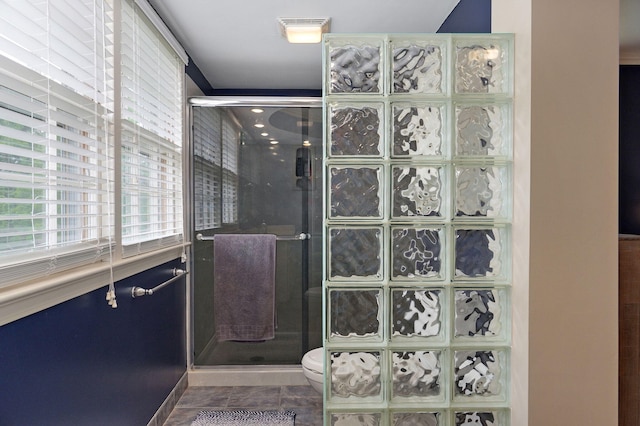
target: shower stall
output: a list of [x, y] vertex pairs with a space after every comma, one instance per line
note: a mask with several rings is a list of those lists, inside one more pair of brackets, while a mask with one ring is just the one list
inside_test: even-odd
[[[192, 358], [195, 367], [241, 365], [299, 365], [304, 352], [322, 345], [322, 135], [322, 98], [250, 97], [198, 97], [190, 99], [193, 192], [192, 197], [193, 227]], [[273, 234], [277, 235], [275, 293], [276, 330], [274, 339], [256, 342], [218, 341], [215, 331], [214, 310], [214, 256], [213, 239], [220, 234]]]

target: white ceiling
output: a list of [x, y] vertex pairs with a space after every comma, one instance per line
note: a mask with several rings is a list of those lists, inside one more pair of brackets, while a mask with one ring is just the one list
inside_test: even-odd
[[[404, 0], [396, 2], [384, 0], [149, 0], [214, 89], [310, 89], [317, 90], [321, 88], [321, 44], [303, 45], [290, 44], [281, 36], [277, 22], [278, 17], [331, 18], [331, 33], [435, 33], [460, 0]], [[620, 48], [626, 58], [637, 58], [640, 64], [640, 0], [620, 0], [621, 20]]]
[[322, 53], [320, 44], [290, 44], [280, 35], [277, 18], [331, 18], [330, 29], [332, 33], [435, 33], [460, 0], [404, 0], [398, 3], [386, 0], [149, 0], [152, 5], [186, 50], [214, 89], [310, 89], [319, 90], [321, 86], [321, 67]]

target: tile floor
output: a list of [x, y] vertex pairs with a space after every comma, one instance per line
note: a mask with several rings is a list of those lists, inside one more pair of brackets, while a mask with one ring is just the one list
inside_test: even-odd
[[189, 426], [201, 410], [230, 410], [234, 409], [257, 410], [292, 410], [296, 412], [295, 426], [322, 426], [322, 396], [309, 386], [218, 386], [216, 387], [188, 387], [179, 400], [163, 426]]

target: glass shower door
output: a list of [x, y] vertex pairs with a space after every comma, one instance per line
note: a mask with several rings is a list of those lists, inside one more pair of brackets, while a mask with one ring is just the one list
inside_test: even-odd
[[[310, 107], [304, 100], [301, 106], [290, 100], [284, 105], [273, 104], [269, 98], [241, 102], [245, 107], [234, 102], [230, 106], [221, 101], [214, 106], [192, 106], [194, 191], [194, 240], [193, 340], [195, 365], [276, 365], [299, 364], [302, 356], [309, 349], [321, 345], [321, 323], [322, 191], [322, 178], [314, 172], [321, 170], [322, 148], [322, 111], [319, 99]], [[214, 254], [212, 237], [220, 233], [247, 234], [274, 234], [281, 237], [276, 244], [276, 275], [275, 284], [276, 330], [275, 339], [254, 343], [218, 340], [215, 333], [214, 310]], [[303, 239], [294, 238], [302, 233]]]

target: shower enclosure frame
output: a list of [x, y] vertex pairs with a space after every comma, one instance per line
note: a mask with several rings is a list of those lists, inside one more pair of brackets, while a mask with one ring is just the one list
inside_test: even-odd
[[[309, 384], [302, 373], [300, 365], [291, 364], [275, 365], [195, 365], [195, 355], [194, 326], [195, 322], [194, 303], [194, 282], [195, 274], [189, 274], [187, 317], [187, 360], [189, 384], [193, 386], [232, 386], [255, 385], [304, 385]], [[187, 117], [189, 141], [187, 146], [191, 152], [193, 148], [193, 107], [260, 107], [267, 108], [271, 107], [294, 108], [321, 108], [324, 117], [323, 97], [295, 96], [195, 96], [188, 99]], [[187, 194], [189, 198], [186, 202], [188, 218], [185, 233], [189, 236], [190, 246], [190, 269], [193, 270], [194, 262], [194, 248], [193, 244], [196, 239], [194, 212], [194, 189], [192, 183]], [[194, 169], [194, 162], [193, 155], [188, 155], [188, 176], [192, 176]], [[319, 330], [322, 336], [325, 330]], [[309, 331], [304, 329], [305, 335]]]

